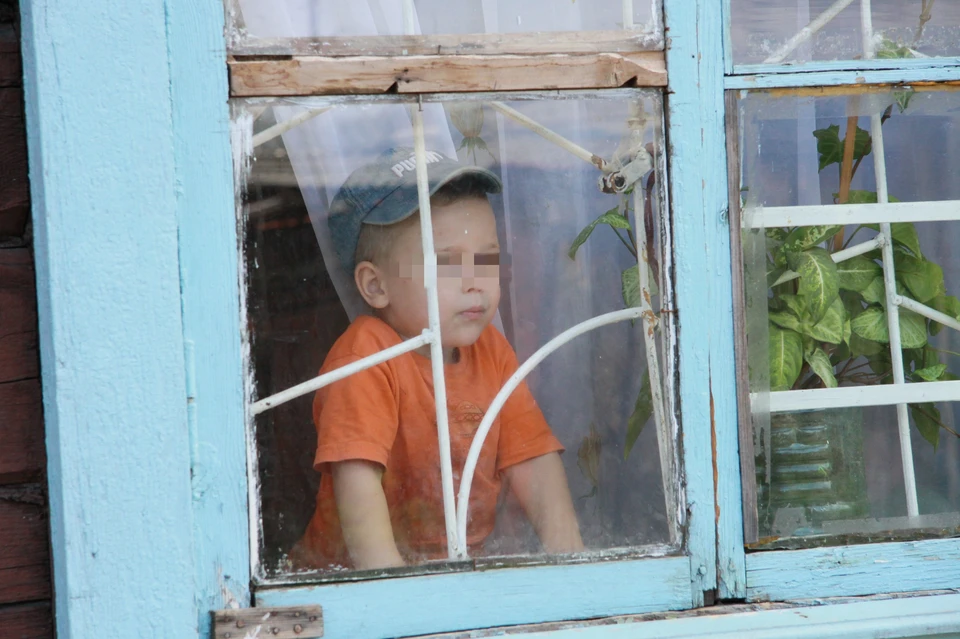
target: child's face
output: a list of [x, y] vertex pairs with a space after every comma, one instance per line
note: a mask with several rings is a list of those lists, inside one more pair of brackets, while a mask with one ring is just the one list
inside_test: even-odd
[[[485, 198], [467, 198], [445, 205], [431, 207], [435, 248], [438, 258], [438, 288], [440, 321], [443, 346], [448, 349], [473, 345], [495, 314], [500, 298], [499, 259], [500, 250], [493, 211]], [[382, 311], [382, 318], [403, 336], [410, 337], [420, 334], [428, 325], [427, 305], [420, 226], [416, 224], [408, 227], [399, 234], [390, 250], [390, 263], [383, 275], [390, 303]]]

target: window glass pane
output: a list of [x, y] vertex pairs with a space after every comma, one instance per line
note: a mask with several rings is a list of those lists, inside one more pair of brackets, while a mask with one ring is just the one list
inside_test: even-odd
[[[864, 59], [862, 7], [868, 7], [875, 58], [920, 58], [934, 56], [955, 56], [960, 54], [960, 4], [953, 2], [878, 0], [867, 2], [841, 0], [731, 0], [733, 56], [736, 64], [773, 64], [839, 60], [859, 60]], [[804, 37], [801, 31], [806, 30], [810, 37]]]
[[[659, 93], [622, 89], [601, 97], [424, 102], [422, 108], [432, 201], [453, 483], [458, 491], [469, 447], [495, 396], [517, 367], [563, 331], [594, 317], [639, 304], [636, 246], [645, 247], [652, 259], [646, 271], [652, 310], [663, 322], [648, 335], [644, 320], [626, 318], [574, 338], [538, 365], [504, 405], [481, 451], [470, 495], [468, 535], [470, 558], [537, 555], [552, 550], [611, 550], [641, 555], [676, 543], [675, 505], [673, 471], [673, 405], [669, 385], [652, 392], [649, 381], [674, 377], [670, 307], [670, 259], [663, 253], [669, 226], [660, 214], [662, 119]], [[428, 324], [411, 119], [416, 103], [301, 100], [235, 104], [235, 127], [245, 170], [241, 211], [253, 402], [419, 335]], [[348, 518], [356, 516], [359, 535], [370, 531], [371, 504], [385, 505], [390, 521], [386, 531], [407, 566], [447, 559], [438, 437], [429, 347], [422, 348], [252, 416], [258, 452], [261, 570], [268, 577], [295, 570], [345, 571], [364, 566], [360, 537], [351, 544]], [[628, 193], [601, 192], [600, 176]], [[606, 159], [603, 173], [593, 161], [592, 154]], [[279, 123], [290, 130], [271, 138]]]
[[[740, 99], [741, 173], [746, 318], [756, 470], [757, 501], [760, 538], [768, 545], [843, 543], [951, 533], [960, 523], [960, 425], [954, 415], [960, 360], [960, 264], [954, 247], [960, 232], [960, 186], [953, 177], [960, 165], [960, 93], [953, 91], [905, 91], [814, 98], [754, 93]], [[898, 305], [902, 377], [891, 358], [889, 312]], [[894, 280], [899, 294], [892, 305], [886, 296], [885, 273]], [[873, 222], [891, 223], [892, 244], [877, 243], [882, 227]], [[875, 205], [885, 192], [893, 206]], [[936, 390], [927, 382], [949, 382]]]
[[396, 36], [410, 33], [419, 35], [492, 34], [626, 30], [637, 36], [635, 47], [657, 48], [662, 45], [662, 25], [659, 0], [604, 0], [600, 2], [549, 2], [545, 0], [471, 0], [455, 3], [432, 0], [407, 0], [401, 1], [361, 0], [347, 3], [336, 0], [322, 0], [318, 2], [250, 0], [227, 0], [236, 27], [241, 27], [239, 36], [252, 40], [270, 38], [307, 38], [353, 36]]

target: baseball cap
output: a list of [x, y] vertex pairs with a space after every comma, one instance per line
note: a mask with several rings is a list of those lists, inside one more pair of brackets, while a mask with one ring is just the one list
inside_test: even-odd
[[[356, 249], [363, 224], [391, 225], [408, 218], [419, 209], [419, 201], [416, 176], [416, 160], [413, 148], [391, 148], [369, 163], [352, 172], [336, 194], [331, 204], [328, 221], [333, 243], [342, 266], [349, 271], [353, 269]], [[499, 178], [490, 171], [474, 165], [463, 164], [438, 152], [427, 150], [426, 157], [429, 192], [431, 196], [448, 183], [463, 176], [476, 176], [488, 193], [498, 193], [503, 189]]]

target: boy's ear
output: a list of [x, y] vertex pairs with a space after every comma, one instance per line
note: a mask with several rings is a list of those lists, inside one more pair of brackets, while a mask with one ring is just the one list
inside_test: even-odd
[[354, 268], [355, 283], [362, 297], [369, 306], [374, 309], [383, 309], [388, 305], [389, 299], [385, 280], [381, 269], [370, 261], [362, 261]]

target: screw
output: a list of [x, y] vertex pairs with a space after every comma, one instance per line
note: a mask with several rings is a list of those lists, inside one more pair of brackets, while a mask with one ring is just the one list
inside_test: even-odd
[[310, 622], [315, 622], [317, 621], [317, 617], [315, 616], [311, 616], [309, 619]]
[[272, 627], [271, 630], [272, 634], [277, 635], [279, 634], [280, 630], [278, 627]]
[[224, 635], [225, 639], [231, 639], [232, 635], [230, 632], [225, 632]]
[[294, 617], [297, 618], [299, 618], [301, 616], [301, 612], [298, 611], [294, 613]]
[[245, 622], [242, 620], [238, 620], [236, 623], [236, 627], [238, 628], [242, 628], [245, 627]]
[[300, 633], [301, 633], [303, 629], [302, 625], [298, 624], [295, 624], [293, 629], [295, 633], [299, 634]]

